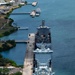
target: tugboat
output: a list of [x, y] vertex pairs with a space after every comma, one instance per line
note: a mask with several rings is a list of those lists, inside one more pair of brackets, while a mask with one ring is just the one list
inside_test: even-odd
[[49, 47], [50, 49], [51, 45], [51, 35], [50, 28], [47, 26], [45, 26], [45, 20], [42, 20], [42, 25], [40, 25], [37, 29], [37, 31], [35, 37], [36, 46], [39, 47], [41, 43], [45, 43], [47, 47]]

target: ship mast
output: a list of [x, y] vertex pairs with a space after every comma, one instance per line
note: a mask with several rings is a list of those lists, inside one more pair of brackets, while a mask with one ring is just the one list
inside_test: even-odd
[[45, 25], [45, 20], [42, 20], [42, 27], [46, 26]]

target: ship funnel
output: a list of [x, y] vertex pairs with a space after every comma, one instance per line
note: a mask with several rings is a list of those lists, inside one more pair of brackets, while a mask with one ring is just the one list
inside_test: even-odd
[[45, 20], [42, 20], [42, 26], [45, 26]]

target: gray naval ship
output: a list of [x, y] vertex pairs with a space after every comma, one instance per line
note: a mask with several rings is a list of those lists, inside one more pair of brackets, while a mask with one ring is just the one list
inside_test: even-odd
[[36, 46], [40, 48], [41, 44], [42, 43], [46, 44], [47, 49], [48, 48], [51, 48], [51, 35], [50, 28], [51, 27], [45, 26], [45, 20], [42, 20], [42, 25], [40, 25], [37, 29], [37, 31], [35, 37]]
[[34, 58], [33, 63], [34, 61], [33, 70], [33, 75], [52, 75], [56, 74], [53, 72], [52, 65], [52, 58], [53, 50], [51, 48], [51, 35], [50, 28], [46, 26], [45, 27], [45, 22], [46, 21], [42, 20], [42, 25], [41, 25], [37, 28], [37, 32], [35, 36], [35, 40], [36, 46], [35, 50], [33, 51], [34, 55]]

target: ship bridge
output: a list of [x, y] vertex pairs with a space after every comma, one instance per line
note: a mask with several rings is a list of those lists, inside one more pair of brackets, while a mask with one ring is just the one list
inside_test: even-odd
[[45, 26], [45, 21], [43, 19], [42, 24], [43, 25], [40, 25], [37, 29], [37, 31], [35, 39], [36, 43], [41, 43], [42, 42], [47, 43], [51, 43], [51, 35], [50, 28], [47, 26]]

